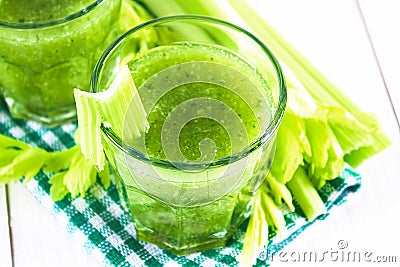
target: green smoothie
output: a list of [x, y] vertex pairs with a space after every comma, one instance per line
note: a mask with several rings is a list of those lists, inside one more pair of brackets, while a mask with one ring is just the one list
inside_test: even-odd
[[[111, 145], [105, 145], [106, 153], [117, 173], [116, 182], [122, 199], [126, 208], [131, 210], [136, 226], [137, 234], [140, 239], [157, 244], [178, 254], [185, 254], [203, 249], [212, 248], [224, 245], [227, 240], [249, 214], [254, 193], [253, 177], [262, 156], [261, 151], [254, 152], [246, 158], [230, 162], [228, 157], [244, 148], [256, 139], [268, 125], [272, 108], [267, 84], [253, 67], [238, 55], [230, 51], [219, 47], [183, 43], [150, 49], [128, 64], [146, 112], [150, 128], [141, 138], [124, 141], [138, 150], [160, 160], [169, 160], [176, 168], [160, 168], [155, 163], [153, 171], [159, 175], [157, 179], [147, 176], [150, 172], [145, 165], [138, 162], [131, 162], [113, 150]], [[183, 163], [206, 164], [201, 170], [187, 169]], [[206, 165], [219, 160], [226, 162], [221, 166]]]
[[[164, 151], [165, 142], [162, 141], [162, 134], [172, 136], [178, 132], [171, 129], [183, 126], [179, 131], [179, 149], [185, 158], [191, 161], [200, 158], [199, 145], [200, 141], [208, 138], [213, 140], [215, 145], [215, 159], [222, 158], [240, 150], [253, 141], [260, 135], [260, 128], [265, 127], [269, 120], [271, 105], [267, 100], [271, 96], [264, 96], [268, 91], [261, 92], [259, 88], [268, 87], [254, 68], [241, 58], [227, 50], [210, 46], [191, 44], [180, 44], [153, 49], [138, 57], [136, 61], [131, 62], [129, 66], [144, 107], [147, 111], [150, 127], [145, 136], [145, 148], [135, 140], [133, 146], [154, 157], [166, 159]], [[179, 106], [179, 113], [174, 114], [173, 119], [175, 123], [182, 120], [182, 116], [188, 117], [187, 113], [195, 113], [184, 125], [165, 125], [166, 119]], [[235, 123], [234, 131], [228, 133], [226, 129]], [[167, 157], [171, 162], [178, 159]], [[209, 108], [208, 112], [200, 111]], [[190, 101], [196, 99], [200, 101]]]
[[47, 22], [63, 18], [76, 13], [96, 2], [92, 0], [66, 0], [62, 1], [58, 0], [2, 0], [0, 3], [0, 20], [10, 22], [30, 23], [39, 22]]
[[[0, 8], [0, 89], [8, 104], [12, 115], [35, 120], [51, 125], [58, 124], [75, 116], [75, 108], [73, 96], [73, 88], [88, 90], [92, 70], [100, 54], [117, 34], [116, 29], [120, 8], [120, 0], [104, 0], [96, 5], [94, 0], [65, 1], [61, 0], [1, 0]], [[80, 12], [85, 8], [91, 6], [84, 12]]]

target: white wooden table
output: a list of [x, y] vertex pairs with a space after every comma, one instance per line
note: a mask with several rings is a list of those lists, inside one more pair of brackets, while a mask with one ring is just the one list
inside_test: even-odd
[[[266, 18], [322, 71], [365, 110], [377, 113], [385, 130], [393, 142], [392, 146], [366, 162], [357, 169], [363, 177], [362, 189], [350, 197], [348, 201], [338, 208], [334, 209], [326, 220], [317, 222], [283, 250], [289, 253], [296, 252], [303, 253], [313, 251], [318, 253], [338, 251], [338, 241], [343, 240], [349, 245], [346, 251], [359, 252], [372, 252], [371, 256], [395, 256], [398, 263], [368, 263], [368, 266], [400, 266], [400, 144], [399, 121], [396, 116], [400, 116], [400, 0], [394, 0], [274, 0], [256, 0], [255, 3]], [[7, 186], [0, 185], [0, 267], [101, 266], [78, 243], [30, 194], [21, 184], [15, 183]], [[326, 257], [323, 262], [297, 264], [293, 266], [362, 266], [366, 264], [346, 263], [330, 260]], [[293, 261], [287, 257], [288, 263], [276, 257], [271, 266], [290, 266]]]

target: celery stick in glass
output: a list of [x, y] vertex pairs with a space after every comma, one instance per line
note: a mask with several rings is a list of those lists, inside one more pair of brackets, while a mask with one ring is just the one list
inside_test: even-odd
[[95, 93], [91, 93], [75, 89], [74, 93], [77, 109], [79, 133], [79, 138], [82, 152], [88, 160], [90, 160], [101, 171], [104, 167], [105, 161], [102, 143], [100, 127], [102, 123], [106, 127], [112, 127], [116, 134], [122, 136], [123, 131], [131, 135], [126, 138], [132, 138], [139, 137], [148, 127], [147, 116], [140, 99], [137, 94], [137, 90], [134, 83], [128, 66], [123, 66], [107, 90]]

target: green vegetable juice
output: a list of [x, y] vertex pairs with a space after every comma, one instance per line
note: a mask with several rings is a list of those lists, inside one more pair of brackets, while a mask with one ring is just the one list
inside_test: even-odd
[[[75, 117], [75, 106], [73, 96], [73, 88], [88, 90], [92, 70], [100, 54], [117, 34], [115, 24], [118, 20], [120, 8], [120, 0], [105, 0], [98, 4], [93, 0], [1, 0], [0, 8], [0, 90], [10, 108], [12, 115], [37, 120], [44, 123], [53, 124]], [[86, 12], [80, 11], [87, 7]]]
[[11, 22], [24, 22], [28, 23], [37, 22], [44, 22], [62, 18], [67, 16], [78, 12], [83, 9], [87, 7], [95, 1], [91, 0], [66, 0], [62, 1], [58, 0], [2, 0], [0, 8], [0, 16], [1, 20]]
[[[124, 205], [131, 210], [136, 226], [138, 237], [143, 240], [160, 245], [178, 254], [184, 254], [203, 249], [222, 246], [240, 224], [249, 214], [256, 185], [253, 178], [260, 162], [264, 162], [261, 151], [254, 152], [248, 156], [234, 159], [229, 155], [239, 155], [241, 150], [257, 139], [270, 121], [271, 104], [269, 100], [267, 84], [253, 67], [238, 55], [226, 49], [198, 44], [176, 44], [152, 49], [138, 56], [128, 64], [139, 93], [150, 126], [146, 133], [139, 138], [124, 141], [139, 151], [148, 155], [153, 161], [152, 172], [156, 175], [156, 179], [145, 174], [151, 172], [146, 164], [127, 159], [110, 150], [110, 146], [105, 146], [107, 156], [118, 173], [117, 182], [119, 189], [122, 199], [129, 200]], [[158, 162], [168, 161], [171, 167], [159, 167]]]

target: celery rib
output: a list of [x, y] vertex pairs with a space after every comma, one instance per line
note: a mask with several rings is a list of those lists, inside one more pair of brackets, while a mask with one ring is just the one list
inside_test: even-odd
[[296, 76], [311, 96], [316, 100], [326, 105], [339, 106], [343, 108], [363, 125], [373, 130], [371, 136], [374, 142], [364, 144], [362, 149], [352, 151], [351, 155], [346, 155], [345, 157], [353, 167], [357, 167], [362, 162], [369, 157], [381, 151], [390, 145], [391, 141], [386, 135], [379, 130], [378, 122], [371, 116], [361, 110], [361, 108], [352, 101], [334, 84], [280, 34], [245, 1], [241, 1], [229, 0], [229, 2], [250, 28], [277, 56]]
[[[94, 93], [89, 93], [75, 89], [74, 94], [77, 106], [79, 137], [82, 153], [87, 159], [101, 171], [104, 169], [105, 161], [101, 137], [101, 131], [100, 127], [102, 123], [107, 127], [110, 127], [116, 134], [122, 138], [133, 138], [140, 137], [142, 133], [148, 129], [147, 115], [135, 86], [128, 66], [124, 66], [113, 81], [108, 89], [102, 92]], [[126, 132], [127, 136], [122, 135]]]
[[326, 214], [327, 212], [326, 208], [317, 191], [309, 179], [303, 167], [300, 166], [295, 173], [292, 179], [286, 184], [291, 191], [295, 200], [300, 206], [306, 217], [308, 221], [313, 221], [317, 217], [323, 214]]
[[243, 246], [242, 251], [240, 255], [239, 262], [239, 267], [251, 267], [255, 262], [258, 255], [260, 249], [261, 249], [267, 244], [268, 240], [268, 224], [266, 212], [262, 207], [260, 202], [262, 198], [258, 192], [255, 197], [255, 202], [253, 207], [253, 211], [248, 224], [246, 233], [243, 242]]

